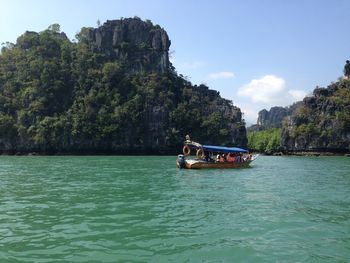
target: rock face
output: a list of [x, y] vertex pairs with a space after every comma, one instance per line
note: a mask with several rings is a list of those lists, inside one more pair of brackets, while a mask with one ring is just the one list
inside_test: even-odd
[[[178, 111], [171, 111], [162, 104], [149, 105], [144, 117], [145, 125], [148, 131], [143, 146], [156, 152], [158, 148], [165, 152], [171, 152], [175, 150], [174, 154], [178, 153], [178, 149], [182, 148], [183, 136], [176, 139], [177, 135], [186, 133], [190, 134], [192, 139], [207, 144], [219, 144], [232, 145], [246, 147], [247, 143], [246, 129], [242, 119], [242, 114], [240, 108], [233, 106], [231, 101], [221, 98], [219, 92], [210, 89], [204, 85], [195, 86], [191, 89], [192, 97], [200, 103], [194, 110], [189, 106], [188, 112], [195, 111], [199, 111], [201, 115], [197, 117], [204, 119], [204, 123], [200, 123], [198, 119], [189, 117], [181, 126], [175, 125], [172, 127], [168, 124], [173, 122], [173, 119], [182, 118], [189, 113]], [[219, 128], [214, 120], [212, 123], [210, 118], [216, 114], [219, 114], [224, 122], [219, 124]], [[227, 134], [220, 134], [220, 129], [223, 124], [227, 130]], [[161, 149], [163, 147], [169, 145], [173, 145], [174, 149]], [[203, 126], [209, 121], [209, 126]], [[176, 107], [179, 109], [182, 102]], [[172, 131], [168, 131], [170, 126]], [[187, 125], [188, 128], [182, 127]]]
[[[87, 42], [93, 50], [106, 54], [111, 60], [121, 62], [128, 71], [135, 74], [143, 73], [158, 73], [162, 74], [170, 72], [174, 74], [174, 69], [169, 60], [169, 48], [171, 44], [167, 32], [158, 25], [154, 25], [149, 21], [145, 22], [138, 18], [128, 18], [119, 20], [109, 20], [101, 26], [97, 28], [90, 28], [87, 35]], [[201, 100], [210, 99], [209, 105], [202, 104], [201, 111], [203, 115], [208, 116], [218, 111], [224, 115], [226, 119], [230, 119], [230, 132], [231, 144], [238, 145], [245, 147], [247, 143], [246, 132], [245, 126], [242, 123], [242, 114], [238, 107], [233, 106], [231, 102], [221, 98], [218, 92], [210, 89], [204, 85], [192, 86], [193, 96], [197, 96]], [[161, 104], [147, 105], [147, 110], [144, 116], [144, 122], [147, 127], [148, 134], [139, 147], [154, 148], [158, 148], [172, 143], [167, 141], [168, 135], [169, 116], [171, 112]], [[204, 138], [207, 143], [211, 143], [210, 139]], [[214, 139], [212, 143], [218, 143]], [[197, 134], [194, 131], [192, 135]]]
[[246, 130], [240, 109], [234, 106], [231, 101], [222, 98], [218, 92], [203, 85], [194, 85], [176, 72], [169, 61], [168, 53], [170, 41], [165, 30], [149, 21], [142, 21], [138, 17], [118, 20], [108, 21], [98, 28], [83, 28], [77, 36], [78, 43], [71, 43], [64, 33], [59, 33], [59, 25], [39, 33], [28, 32], [19, 37], [16, 44], [3, 48], [0, 57], [0, 153], [67, 153], [170, 154], [175, 154], [181, 151], [185, 135], [189, 134], [193, 140], [206, 144], [231, 145], [245, 148], [247, 144]]
[[278, 128], [282, 127], [282, 121], [288, 114], [287, 108], [279, 107], [272, 107], [269, 112], [265, 109], [261, 110], [258, 114], [258, 117], [257, 124], [265, 127], [266, 128]]
[[347, 79], [330, 85], [326, 88], [316, 88], [312, 96], [304, 98], [303, 102], [293, 115], [288, 117], [286, 124], [283, 128], [282, 133], [282, 144], [286, 151], [323, 151], [346, 152], [350, 150], [350, 83]]
[[[204, 115], [209, 116], [214, 114], [220, 112], [225, 120], [227, 120], [228, 125], [227, 129], [229, 132], [228, 136], [230, 139], [226, 143], [229, 145], [234, 145], [239, 146], [246, 147], [247, 143], [246, 129], [243, 121], [242, 120], [242, 113], [240, 109], [232, 104], [232, 101], [221, 98], [219, 92], [210, 89], [206, 86], [202, 84], [198, 86], [194, 86], [193, 90], [194, 94], [198, 97], [200, 101], [208, 100], [208, 103], [203, 103], [202, 108]], [[216, 144], [218, 142], [210, 138], [205, 138], [205, 143]]]
[[135, 72], [157, 72], [164, 73], [170, 69], [169, 54], [168, 56], [169, 48], [171, 43], [165, 30], [158, 26], [154, 26], [150, 21], [145, 22], [138, 18], [125, 18], [127, 19], [115, 20], [108, 20], [103, 25], [98, 28], [90, 28], [87, 36], [87, 40], [91, 47], [96, 50], [101, 51], [108, 55], [112, 59], [122, 61], [126, 64], [129, 69]]
[[276, 106], [271, 108], [269, 111], [265, 109], [261, 110], [258, 114], [257, 124], [252, 126], [248, 128], [250, 131], [260, 131], [272, 128], [282, 128], [283, 122], [284, 119], [288, 116], [292, 115], [295, 110], [300, 106], [302, 102], [297, 102], [290, 106], [286, 107], [282, 107]]

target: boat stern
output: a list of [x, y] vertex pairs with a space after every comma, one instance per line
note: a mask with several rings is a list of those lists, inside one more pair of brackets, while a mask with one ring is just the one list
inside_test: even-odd
[[179, 154], [177, 158], [176, 163], [177, 167], [181, 169], [184, 168], [186, 168], [186, 163], [185, 156], [183, 154]]

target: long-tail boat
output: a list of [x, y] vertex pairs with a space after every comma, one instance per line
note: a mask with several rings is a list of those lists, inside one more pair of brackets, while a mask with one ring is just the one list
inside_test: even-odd
[[[183, 153], [178, 155], [176, 162], [177, 168], [195, 169], [218, 168], [244, 168], [249, 166], [251, 162], [257, 158], [257, 155], [254, 156], [246, 150], [241, 148], [235, 147], [228, 147], [207, 145], [203, 145], [199, 143], [190, 140], [189, 136], [186, 136], [186, 141], [184, 142]], [[190, 157], [191, 152], [196, 153], [195, 157]]]

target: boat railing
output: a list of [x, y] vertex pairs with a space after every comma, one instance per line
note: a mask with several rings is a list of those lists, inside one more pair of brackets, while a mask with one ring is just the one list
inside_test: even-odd
[[201, 148], [202, 148], [202, 144], [199, 143], [194, 141], [188, 140], [187, 139], [184, 143], [184, 145], [186, 145], [190, 147]]

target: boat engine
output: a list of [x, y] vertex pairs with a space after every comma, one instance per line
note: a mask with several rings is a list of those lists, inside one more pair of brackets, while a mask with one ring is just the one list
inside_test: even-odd
[[181, 170], [181, 168], [185, 168], [186, 161], [185, 158], [185, 156], [181, 154], [179, 156], [178, 154], [177, 161], [178, 166]]

